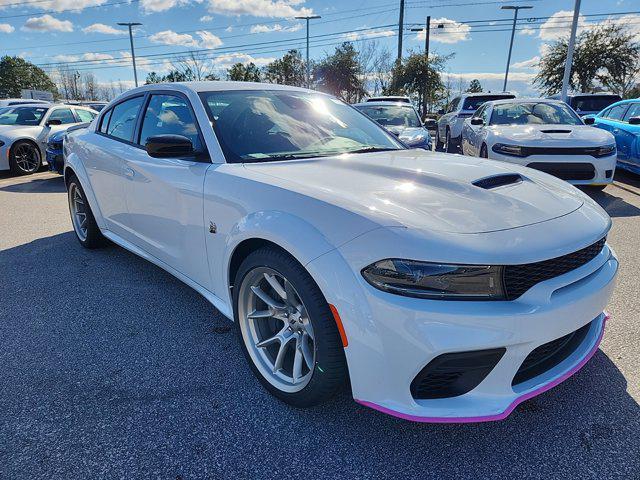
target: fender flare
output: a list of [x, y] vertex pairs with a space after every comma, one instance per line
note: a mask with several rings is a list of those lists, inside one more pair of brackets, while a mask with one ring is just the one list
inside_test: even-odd
[[106, 226], [99, 205], [95, 196], [85, 168], [82, 162], [75, 153], [71, 153], [64, 159], [64, 169], [63, 173], [64, 177], [65, 185], [67, 185], [71, 174], [75, 175], [79, 181], [85, 194], [93, 215], [100, 230], [105, 230]]

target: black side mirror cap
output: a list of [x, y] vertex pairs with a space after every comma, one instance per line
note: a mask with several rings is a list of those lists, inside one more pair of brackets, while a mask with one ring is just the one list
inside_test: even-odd
[[595, 122], [595, 118], [591, 117], [587, 117], [583, 119], [583, 120], [586, 125], [593, 125]]
[[633, 116], [635, 117], [630, 117], [628, 122], [632, 125], [640, 125], [640, 116]]
[[178, 157], [195, 156], [197, 152], [195, 151], [191, 140], [184, 136], [180, 135], [168, 135], [158, 135], [147, 138], [145, 146], [148, 155], [155, 158], [167, 158]]
[[59, 119], [50, 119], [52, 120], [48, 120], [46, 123], [47, 126], [55, 126], [62, 125], [62, 121]]
[[484, 121], [481, 119], [483, 118], [475, 117], [470, 120], [471, 125], [477, 126], [484, 125]]

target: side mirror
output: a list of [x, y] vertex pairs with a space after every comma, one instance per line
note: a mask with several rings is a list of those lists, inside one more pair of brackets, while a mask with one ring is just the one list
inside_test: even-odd
[[595, 122], [595, 118], [591, 117], [587, 117], [583, 119], [585, 125], [593, 125]]
[[635, 117], [630, 117], [628, 121], [630, 125], [640, 125], [640, 116], [633, 116]]
[[440, 109], [436, 112], [440, 115], [444, 115], [445, 114], [445, 110], [444, 109]]
[[472, 117], [470, 121], [471, 125], [478, 126], [484, 125], [484, 121], [479, 117]]
[[194, 156], [196, 152], [194, 150], [192, 142], [186, 137], [179, 135], [159, 135], [155, 136], [152, 136], [147, 139], [145, 146], [148, 155], [155, 158], [166, 158], [177, 157]]
[[51, 119], [46, 122], [46, 126], [55, 126], [62, 125], [62, 121], [59, 119]]

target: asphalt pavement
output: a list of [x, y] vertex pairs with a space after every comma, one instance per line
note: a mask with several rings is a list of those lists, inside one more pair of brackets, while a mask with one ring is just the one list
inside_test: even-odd
[[160, 478], [165, 479], [224, 478], [284, 479], [372, 478], [569, 479], [640, 479], [640, 177], [618, 173], [615, 184], [592, 196], [609, 212], [615, 222], [609, 239], [621, 260], [619, 283], [608, 310], [612, 313], [601, 348], [581, 371], [556, 388], [520, 405], [509, 418], [500, 422], [455, 425], [419, 424], [389, 417], [354, 403], [348, 392], [323, 407], [297, 411], [268, 395], [250, 373], [230, 325], [203, 297], [162, 270], [114, 245], [93, 252], [82, 249], [72, 233], [62, 178], [43, 171], [27, 178], [0, 177], [0, 479]]

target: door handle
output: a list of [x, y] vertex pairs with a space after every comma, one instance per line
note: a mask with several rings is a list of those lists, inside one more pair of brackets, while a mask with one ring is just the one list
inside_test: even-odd
[[124, 167], [124, 172], [125, 176], [129, 177], [133, 177], [135, 175], [135, 171], [129, 167]]

